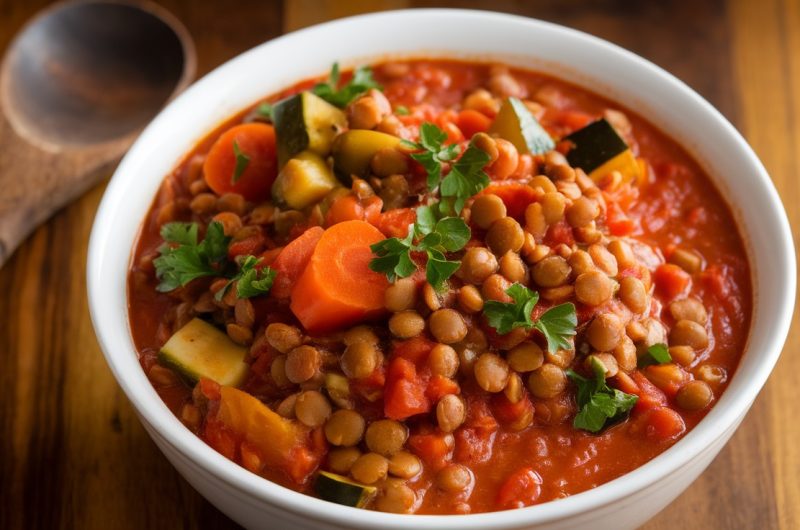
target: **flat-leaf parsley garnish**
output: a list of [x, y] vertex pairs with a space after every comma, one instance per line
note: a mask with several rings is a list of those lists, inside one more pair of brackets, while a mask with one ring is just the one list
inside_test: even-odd
[[548, 351], [553, 353], [560, 349], [572, 349], [571, 338], [576, 334], [577, 318], [573, 303], [566, 303], [550, 308], [534, 322], [532, 318], [532, 312], [539, 299], [538, 293], [516, 282], [504, 292], [512, 298], [513, 302], [501, 302], [492, 300], [485, 302], [483, 311], [489, 325], [502, 335], [506, 334], [517, 328], [522, 328], [528, 330], [535, 328], [541, 332], [547, 341]]
[[629, 394], [608, 386], [605, 380], [605, 367], [599, 359], [591, 356], [591, 366], [594, 373], [594, 379], [586, 378], [570, 369], [566, 371], [569, 378], [577, 387], [577, 394], [576, 399], [579, 411], [573, 421], [573, 427], [595, 433], [599, 432], [609, 423], [621, 418], [631, 410], [638, 400], [638, 396]]
[[460, 266], [460, 261], [447, 259], [446, 253], [459, 251], [464, 247], [471, 237], [470, 229], [462, 219], [457, 217], [438, 217], [436, 209], [432, 206], [422, 206], [417, 209], [417, 222], [409, 227], [409, 234], [404, 238], [389, 238], [370, 246], [374, 256], [369, 265], [371, 270], [385, 274], [390, 281], [394, 281], [399, 277], [408, 277], [418, 269], [411, 255], [413, 251], [427, 254], [426, 275], [427, 282], [436, 289], [441, 289], [445, 283]]
[[344, 107], [361, 94], [373, 88], [380, 90], [381, 86], [373, 79], [371, 67], [366, 66], [362, 66], [355, 69], [352, 77], [344, 86], [339, 87], [341, 77], [338, 63], [334, 63], [331, 69], [328, 80], [325, 82], [318, 83], [312, 88], [312, 92], [323, 99], [336, 106], [342, 108]]
[[161, 292], [168, 292], [185, 285], [196, 278], [222, 275], [227, 257], [227, 250], [230, 238], [224, 235], [223, 225], [215, 221], [209, 224], [203, 242], [198, 242], [198, 224], [177, 222], [164, 224], [161, 228], [161, 236], [165, 242], [159, 249], [160, 256], [153, 260], [159, 282], [156, 289]]
[[250, 156], [241, 151], [237, 140], [233, 140], [233, 150], [235, 158], [235, 165], [231, 183], [236, 184], [250, 163]]

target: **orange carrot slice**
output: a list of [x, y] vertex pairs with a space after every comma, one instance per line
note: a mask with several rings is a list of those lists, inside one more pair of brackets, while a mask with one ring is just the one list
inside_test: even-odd
[[290, 308], [309, 333], [320, 333], [354, 324], [360, 321], [376, 318], [384, 314], [384, 294], [388, 284], [386, 277], [369, 269], [369, 264], [373, 257], [370, 245], [385, 239], [379, 230], [365, 221], [353, 220], [335, 224], [324, 232], [319, 240], [308, 264], [292, 290]]
[[271, 268], [277, 272], [270, 292], [277, 298], [288, 298], [297, 280], [306, 267], [324, 231], [321, 227], [316, 226], [308, 229], [302, 234], [284, 247], [272, 263]]

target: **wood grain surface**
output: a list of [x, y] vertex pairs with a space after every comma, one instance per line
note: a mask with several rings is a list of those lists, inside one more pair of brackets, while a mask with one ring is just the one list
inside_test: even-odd
[[[37, 230], [0, 272], [0, 388], [6, 393], [0, 401], [0, 528], [42, 529], [235, 528], [234, 524], [196, 493], [174, 470], [149, 439], [107, 367], [95, 339], [88, 313], [85, 286], [85, 257], [92, 220], [104, 188], [100, 184]], [[456, 1], [436, 4], [423, 1], [286, 1], [230, 0], [222, 4], [184, 0], [162, 0], [162, 4], [184, 21], [197, 43], [200, 75], [244, 50], [287, 31], [329, 19], [380, 8], [449, 6], [499, 10], [540, 18], [584, 30], [621, 45], [667, 68], [707, 98], [740, 129], [766, 165], [783, 199], [796, 235], [800, 220], [800, 6], [798, 0], [735, 0], [638, 2], [621, 0]], [[710, 467], [683, 495], [644, 527], [651, 530], [681, 528], [800, 529], [800, 425], [795, 419], [796, 379], [800, 369], [800, 329], [797, 315], [781, 361], [738, 432]], [[0, 0], [0, 51], [25, 20], [49, 2], [41, 0]]]

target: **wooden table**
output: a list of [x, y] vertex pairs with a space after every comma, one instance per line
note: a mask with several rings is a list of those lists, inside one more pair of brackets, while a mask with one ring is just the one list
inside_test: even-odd
[[[228, 528], [236, 526], [201, 497], [173, 469], [145, 433], [107, 367], [96, 342], [88, 314], [85, 279], [86, 248], [91, 224], [105, 185], [99, 185], [37, 230], [0, 272], [0, 389], [5, 393], [0, 401], [0, 528], [50, 529], [61, 528]], [[677, 75], [707, 98], [741, 130], [769, 169], [796, 228], [800, 222], [800, 1], [786, 0], [684, 2], [680, 0], [654, 2], [543, 0], [528, 2], [497, 0], [448, 2], [448, 6], [496, 9], [554, 21], [604, 37], [648, 58]], [[800, 368], [800, 333], [797, 320], [783, 356], [743, 425], [707, 471], [680, 498], [645, 526], [649, 529], [696, 528], [756, 529], [800, 527], [800, 423], [796, 420], [797, 380]], [[185, 22], [197, 42], [201, 74], [250, 47], [295, 28], [369, 9], [434, 5], [424, 1], [288, 1], [284, 3], [241, 0], [218, 3], [183, 0], [163, 0], [163, 4]], [[0, 51], [16, 31], [46, 0], [0, 0]]]

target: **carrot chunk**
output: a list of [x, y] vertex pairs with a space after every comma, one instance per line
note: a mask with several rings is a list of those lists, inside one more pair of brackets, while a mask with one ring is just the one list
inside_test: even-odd
[[323, 333], [384, 315], [384, 293], [388, 286], [386, 277], [369, 269], [369, 264], [373, 256], [370, 245], [385, 239], [379, 230], [365, 221], [354, 220], [339, 223], [329, 228], [322, 234], [306, 267], [292, 290], [290, 309], [309, 333]]
[[272, 263], [271, 266], [277, 273], [270, 292], [277, 298], [288, 298], [297, 280], [304, 270], [325, 230], [318, 226], [307, 229], [304, 233], [284, 247]]

